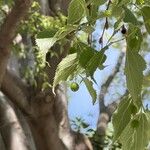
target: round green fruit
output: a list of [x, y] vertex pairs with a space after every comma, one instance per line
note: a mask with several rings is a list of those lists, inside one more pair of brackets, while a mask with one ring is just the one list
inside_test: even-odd
[[79, 86], [76, 82], [72, 82], [70, 85], [70, 89], [75, 92], [78, 91], [79, 87]]

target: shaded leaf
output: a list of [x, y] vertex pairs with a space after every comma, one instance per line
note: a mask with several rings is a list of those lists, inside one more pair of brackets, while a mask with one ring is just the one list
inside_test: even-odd
[[81, 124], [84, 129], [89, 127], [89, 124], [84, 122], [81, 122]]
[[91, 58], [87, 64], [86, 69], [89, 76], [93, 77], [93, 75], [96, 70], [99, 66], [102, 66], [106, 59], [106, 55], [104, 53], [106, 49], [108, 49], [107, 45], [106, 48], [105, 46], [102, 50], [101, 48], [101, 51], [95, 53], [92, 58]]
[[119, 6], [124, 5], [125, 5], [129, 3], [131, 0], [118, 0], [118, 5], [121, 5]]
[[84, 68], [86, 68], [87, 64], [89, 61], [93, 56], [95, 52], [95, 50], [93, 48], [89, 47], [86, 46], [81, 52], [79, 57], [79, 61], [80, 65]]
[[71, 25], [72, 26], [68, 25], [64, 27], [60, 28], [62, 29], [59, 29], [58, 33], [57, 31], [56, 34], [53, 36], [59, 40], [64, 38], [69, 34], [73, 32], [77, 29], [77, 26], [73, 25], [75, 26]]
[[114, 27], [115, 31], [116, 30], [120, 29], [123, 24], [122, 22], [122, 18], [121, 17], [115, 22]]
[[54, 36], [57, 31], [56, 29], [46, 29], [43, 31], [38, 32], [38, 33], [36, 37], [37, 39], [46, 38], [50, 38], [54, 37]]
[[89, 78], [84, 78], [83, 80], [86, 86], [86, 87], [88, 90], [93, 100], [93, 105], [95, 103], [97, 98], [97, 94], [94, 88], [93, 87], [93, 82], [88, 79]]
[[136, 18], [132, 12], [126, 7], [125, 6], [123, 7], [124, 11], [124, 16], [125, 14], [123, 21], [124, 19], [124, 22], [128, 23], [132, 23], [134, 25], [138, 25], [138, 22]]
[[145, 25], [146, 28], [149, 34], [150, 34], [150, 6], [145, 6], [141, 9], [143, 17]]
[[116, 18], [122, 16], [123, 12], [122, 14], [123, 10], [122, 6], [117, 5], [113, 4], [112, 7], [112, 16], [115, 16]]
[[95, 5], [99, 6], [104, 4], [105, 2], [106, 4], [106, 0], [94, 0], [92, 1]]
[[132, 25], [130, 25], [128, 31], [127, 42], [127, 46], [129, 51], [133, 51], [138, 52], [140, 50], [141, 44], [143, 40], [141, 30], [139, 28]]
[[87, 18], [90, 23], [90, 24], [94, 25], [96, 21], [98, 18], [98, 7], [99, 9], [98, 5], [94, 4], [93, 3], [90, 7], [90, 8], [87, 14]]

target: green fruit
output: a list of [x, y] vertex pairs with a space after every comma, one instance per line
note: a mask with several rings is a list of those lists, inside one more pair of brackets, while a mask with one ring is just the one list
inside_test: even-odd
[[70, 89], [75, 92], [76, 91], [78, 91], [79, 87], [79, 86], [76, 82], [72, 82], [70, 85]]

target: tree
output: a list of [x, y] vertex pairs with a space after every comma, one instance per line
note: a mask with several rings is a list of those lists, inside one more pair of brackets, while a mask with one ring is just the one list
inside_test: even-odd
[[[11, 10], [6, 15], [1, 27], [1, 55], [0, 67], [1, 71], [1, 91], [5, 94], [7, 101], [1, 100], [1, 115], [2, 113], [1, 121], [2, 126], [1, 131], [2, 140], [1, 141], [2, 149], [30, 149], [48, 150], [51, 149], [92, 149], [90, 143], [86, 137], [82, 134], [73, 132], [70, 127], [68, 118], [67, 109], [67, 101], [66, 97], [65, 86], [61, 85], [58, 86], [55, 91], [55, 94], [53, 94], [51, 88], [45, 89], [43, 91], [42, 84], [46, 83], [43, 77], [45, 75], [40, 76], [40, 72], [35, 77], [37, 80], [37, 88], [29, 81], [31, 78], [25, 82], [22, 81], [23, 77], [25, 80], [25, 75], [21, 72], [23, 67], [27, 67], [26, 66], [29, 62], [26, 65], [24, 60], [20, 60], [22, 65], [19, 69], [19, 77], [18, 77], [8, 69], [6, 71], [6, 67], [8, 63], [8, 58], [10, 57], [12, 48], [11, 45], [16, 34], [18, 29], [18, 25], [21, 23], [21, 19], [25, 18], [21, 25], [21, 28], [25, 27], [26, 29], [30, 26], [26, 25], [29, 23], [33, 24], [30, 21], [25, 24], [27, 19], [30, 19], [30, 14], [27, 14], [28, 9], [31, 7], [31, 0], [23, 1], [18, 0], [14, 3], [12, 2]], [[40, 71], [44, 72], [50, 74], [48, 78], [49, 83], [52, 83], [54, 76], [56, 68], [61, 59], [66, 56], [66, 52], [60, 53], [60, 47], [58, 43], [53, 49], [58, 51], [59, 58], [54, 55], [49, 61], [53, 62], [53, 67], [51, 68], [47, 66], [42, 67]], [[23, 45], [27, 47], [26, 49], [30, 54], [29, 49], [32, 47], [28, 47], [32, 39], [31, 34], [32, 36], [36, 35], [29, 31], [24, 29], [20, 29], [21, 31], [20, 33], [22, 40]], [[59, 2], [57, 3], [66, 11], [65, 7], [67, 7], [67, 1], [64, 1], [63, 4]], [[55, 9], [55, 1], [47, 1], [52, 8]], [[41, 1], [43, 7], [41, 8], [44, 14], [46, 10], [45, 6], [44, 1]], [[55, 12], [53, 11], [46, 15], [56, 16]], [[68, 49], [69, 45], [67, 42], [64, 46]], [[33, 16], [37, 19], [42, 16]], [[15, 109], [19, 108], [19, 112], [15, 110]], [[32, 3], [35, 4], [35, 11], [36, 9], [36, 3]], [[32, 17], [33, 21], [38, 21], [33, 19]], [[50, 10], [50, 8], [46, 5]], [[34, 28], [32, 31], [34, 32]]]
[[[74, 84], [78, 88], [78, 82], [74, 79], [79, 78], [80, 82], [84, 82], [95, 104], [97, 95], [93, 87], [95, 81], [94, 76], [96, 69], [105, 69], [104, 63], [106, 59], [105, 53], [112, 45], [126, 41], [126, 45], [125, 71], [127, 87], [130, 94], [126, 92], [117, 109], [113, 116], [112, 121], [114, 128], [114, 133], [113, 142], [119, 141], [122, 145], [122, 149], [133, 149], [142, 150], [147, 146], [150, 139], [149, 132], [150, 117], [149, 112], [143, 105], [142, 97], [142, 93], [146, 88], [142, 88], [143, 78], [145, 79], [143, 72], [146, 67], [146, 62], [139, 53], [142, 45], [142, 40], [146, 42], [145, 34], [150, 32], [149, 16], [150, 7], [150, 3], [147, 1], [136, 0], [136, 2], [132, 0], [110, 0], [106, 1], [92, 0], [74, 0], [70, 1], [64, 0], [40, 0], [41, 12], [38, 12], [39, 6], [35, 1], [27, 0], [16, 0], [15, 2], [11, 1], [3, 1], [0, 3], [2, 16], [0, 34], [0, 72], [1, 70], [0, 79], [1, 90], [3, 94], [0, 103], [1, 118], [0, 122], [3, 126], [0, 129], [0, 143], [1, 149], [7, 149], [14, 150], [17, 148], [21, 150], [35, 149], [40, 150], [62, 150], [66, 149], [71, 150], [93, 150], [91, 144], [87, 137], [80, 133], [72, 130], [70, 126], [67, 109], [67, 97], [66, 92], [67, 88], [66, 81]], [[112, 115], [112, 111], [104, 106], [104, 97], [111, 82], [121, 66], [124, 55], [125, 54], [121, 53], [115, 70], [102, 86], [100, 96], [100, 106], [104, 108], [100, 113], [102, 118], [102, 113], [109, 114], [105, 122], [108, 123]], [[101, 18], [105, 22], [102, 30], [102, 34], [99, 39], [99, 43], [101, 46], [101, 50], [96, 50], [93, 45], [92, 35], [96, 21]], [[9, 58], [14, 62], [20, 63], [21, 66], [15, 65], [16, 74], [12, 72], [11, 66], [8, 62]], [[113, 29], [113, 33], [108, 40], [105, 40], [105, 35], [106, 29]], [[8, 5], [8, 10], [4, 7], [4, 3]], [[120, 36], [117, 34], [121, 29], [122, 35]], [[72, 88], [75, 92], [78, 89]], [[100, 134], [105, 135], [99, 130]], [[113, 39], [117, 36], [117, 40]], [[140, 140], [141, 136], [144, 139]], [[99, 13], [99, 6], [101, 9]], [[105, 10], [102, 9], [106, 6]]]

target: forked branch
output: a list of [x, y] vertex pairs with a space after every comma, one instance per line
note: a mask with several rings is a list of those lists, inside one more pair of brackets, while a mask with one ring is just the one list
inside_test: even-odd
[[20, 22], [22, 18], [26, 15], [27, 11], [30, 6], [31, 2], [31, 0], [16, 0], [14, 6], [10, 12], [7, 16], [4, 22], [0, 28], [0, 87], [4, 76], [7, 65], [8, 60], [10, 55], [10, 51], [9, 46], [10, 46], [12, 42], [14, 37], [15, 37], [15, 33]]

